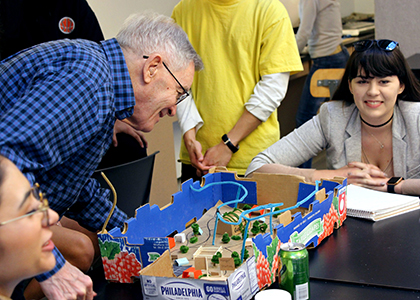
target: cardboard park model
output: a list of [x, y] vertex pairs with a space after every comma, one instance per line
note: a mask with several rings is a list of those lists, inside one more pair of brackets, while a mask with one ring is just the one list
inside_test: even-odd
[[256, 292], [274, 282], [279, 271], [279, 255], [280, 245], [289, 241], [302, 243], [309, 247], [317, 247], [321, 241], [332, 233], [334, 228], [339, 228], [346, 218], [346, 190], [347, 178], [336, 178], [315, 183], [306, 183], [303, 177], [289, 175], [254, 173], [252, 178], [238, 178], [235, 173], [214, 171], [204, 176], [201, 182], [189, 180], [183, 183], [181, 191], [173, 194], [171, 203], [161, 209], [156, 205], [151, 206], [147, 204], [136, 210], [136, 217], [128, 220], [122, 232], [118, 227], [109, 231], [103, 230], [98, 235], [106, 279], [111, 281], [131, 283], [140, 277], [144, 299], [251, 299]]

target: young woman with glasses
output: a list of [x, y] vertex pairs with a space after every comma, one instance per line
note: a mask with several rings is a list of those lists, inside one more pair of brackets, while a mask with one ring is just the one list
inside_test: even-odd
[[[354, 44], [354, 51], [349, 59], [340, 85], [332, 100], [322, 105], [318, 115], [256, 156], [248, 167], [246, 175], [256, 172], [264, 172], [294, 174], [304, 176], [307, 181], [313, 182], [322, 178], [331, 178], [335, 176], [343, 176], [348, 178], [348, 182], [362, 185], [369, 188], [390, 192], [420, 195], [420, 183], [416, 179], [420, 179], [420, 87], [419, 83], [410, 69], [401, 51], [397, 42], [389, 40], [366, 40]], [[295, 167], [315, 156], [325, 148], [328, 170], [300, 169]]]
[[58, 215], [49, 208], [47, 200], [43, 196], [36, 183], [32, 188], [28, 181], [13, 163], [0, 155], [0, 271], [0, 299], [9, 299], [15, 286], [22, 280], [50, 270], [55, 266], [55, 258], [52, 252], [54, 248], [54, 244], [51, 240], [52, 233], [48, 226], [55, 224], [58, 220]]

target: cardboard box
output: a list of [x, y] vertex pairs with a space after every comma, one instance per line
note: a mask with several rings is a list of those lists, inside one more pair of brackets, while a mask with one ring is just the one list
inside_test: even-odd
[[142, 287], [143, 299], [210, 299], [251, 299], [259, 289], [257, 281], [257, 277], [254, 257], [250, 258], [232, 273], [229, 277], [219, 278], [219, 280], [214, 280], [183, 278], [181, 279], [173, 277], [170, 271], [170, 258], [168, 262], [169, 255], [165, 253], [155, 262], [142, 270], [141, 281]]
[[[140, 275], [144, 296], [156, 299], [195, 299], [192, 295], [201, 295], [209, 299], [237, 299], [241, 295], [243, 299], [250, 299], [260, 289], [274, 281], [279, 268], [279, 252], [281, 243], [291, 241], [304, 243], [307, 247], [315, 247], [336, 228], [341, 226], [346, 217], [346, 179], [323, 180], [319, 185], [305, 183], [302, 177], [276, 174], [255, 174], [252, 178], [240, 179], [232, 172], [216, 172], [205, 176], [201, 184], [190, 180], [183, 183], [182, 190], [172, 196], [172, 202], [162, 209], [148, 204], [137, 209], [135, 218], [129, 219], [124, 230], [116, 228], [107, 233], [102, 233], [98, 235], [100, 241], [102, 257], [107, 280], [123, 282], [131, 282], [133, 276]], [[282, 202], [284, 207], [292, 207], [307, 198], [298, 208], [286, 211], [277, 217], [267, 233], [253, 236], [250, 256], [236, 270], [220, 272], [205, 270], [215, 275], [204, 279], [195, 279], [174, 277], [173, 259], [183, 256], [179, 250], [178, 244], [170, 251], [167, 237], [184, 231], [188, 237], [192, 237], [192, 229], [188, 226], [196, 221], [204, 231], [199, 239], [208, 241], [205, 246], [211, 246], [210, 236], [215, 224], [211, 219], [216, 211], [233, 210], [228, 206], [218, 207], [222, 204], [243, 197], [242, 203], [261, 206]], [[232, 241], [227, 245], [222, 243], [219, 235], [215, 242], [230, 250], [237, 249], [241, 252], [243, 241]], [[193, 259], [190, 252], [189, 260], [192, 265]], [[261, 219], [262, 215], [253, 218]]]

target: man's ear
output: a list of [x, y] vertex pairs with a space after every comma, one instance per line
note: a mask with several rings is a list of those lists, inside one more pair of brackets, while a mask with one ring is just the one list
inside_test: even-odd
[[146, 61], [143, 68], [143, 76], [145, 83], [150, 83], [155, 76], [156, 76], [158, 72], [158, 67], [161, 62], [162, 62], [162, 58], [159, 54], [155, 54], [148, 57]]

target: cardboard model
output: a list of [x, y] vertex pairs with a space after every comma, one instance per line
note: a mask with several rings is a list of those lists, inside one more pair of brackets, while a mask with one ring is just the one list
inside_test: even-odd
[[[128, 219], [124, 231], [115, 228], [108, 232], [103, 231], [98, 236], [107, 280], [123, 282], [132, 282], [134, 277], [140, 275], [144, 299], [168, 299], [186, 292], [218, 299], [217, 295], [236, 300], [235, 295], [242, 296], [242, 299], [250, 299], [260, 289], [274, 281], [279, 268], [279, 252], [281, 244], [290, 241], [303, 243], [308, 247], [315, 247], [335, 229], [340, 227], [346, 218], [346, 179], [323, 180], [316, 184], [306, 183], [302, 177], [277, 174], [256, 174], [251, 178], [238, 178], [235, 173], [225, 172], [208, 173], [201, 182], [189, 180], [182, 184], [182, 190], [172, 196], [172, 202], [163, 208], [147, 204], [137, 209], [135, 218]], [[242, 221], [249, 224], [263, 220], [268, 224], [267, 232], [252, 235], [252, 247], [246, 247], [242, 239], [236, 241], [232, 240], [227, 244], [222, 241], [221, 234], [213, 234], [216, 226], [229, 221], [219, 219], [226, 211], [230, 211], [243, 204], [257, 207], [250, 210], [243, 209], [239, 217], [245, 216]], [[204, 262], [201, 255], [195, 264], [193, 255], [200, 247], [224, 247], [222, 264], [230, 267], [212, 267], [210, 260]], [[186, 258], [190, 263], [186, 268], [194, 267], [187, 272], [190, 278], [180, 278], [169, 266], [174, 266], [173, 259]], [[226, 258], [234, 251], [240, 254], [249, 252], [249, 258], [242, 257], [240, 264], [235, 270], [230, 270], [232, 260]], [[184, 232], [187, 238], [185, 243], [177, 242], [174, 248], [169, 249], [168, 237]], [[190, 225], [196, 222], [203, 231], [195, 244], [189, 242], [194, 235]], [[193, 279], [198, 268], [206, 276], [199, 279]], [[274, 207], [280, 207], [284, 212], [274, 218]], [[187, 245], [190, 249], [187, 254], [180, 251], [181, 245]], [[153, 273], [153, 269], [157, 270], [165, 267], [165, 274]], [[263, 215], [253, 216], [256, 211], [263, 212]], [[239, 232], [236, 228], [231, 232]], [[171, 253], [163, 256], [166, 251]]]

